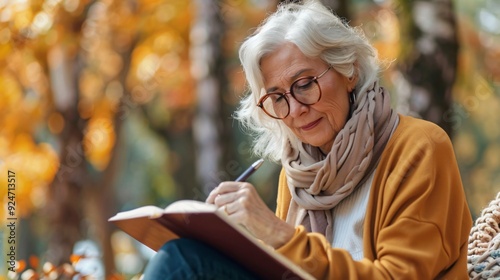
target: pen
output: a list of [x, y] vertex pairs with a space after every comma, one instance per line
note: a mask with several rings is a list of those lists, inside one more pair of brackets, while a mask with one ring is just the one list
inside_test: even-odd
[[264, 160], [262, 159], [260, 159], [255, 162], [246, 170], [234, 181], [239, 182], [243, 182], [259, 168], [262, 164]]

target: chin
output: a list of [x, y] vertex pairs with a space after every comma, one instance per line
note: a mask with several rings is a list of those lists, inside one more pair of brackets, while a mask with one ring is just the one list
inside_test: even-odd
[[[318, 135], [316, 136], [310, 135], [306, 138], [307, 137], [302, 138], [302, 142], [306, 143], [310, 145], [321, 149], [324, 150], [330, 151], [332, 146], [333, 146], [334, 140], [336, 135], [329, 135], [321, 134], [323, 135]], [[325, 150], [324, 147], [329, 147]]]
[[323, 151], [325, 152], [329, 152], [331, 149], [333, 145], [333, 139], [325, 142], [319, 143], [317, 144], [319, 145], [312, 145], [319, 148]]
[[331, 146], [332, 145], [328, 145], [324, 143], [321, 143], [314, 141], [310, 142], [303, 142], [306, 143], [314, 147], [321, 148], [319, 149], [325, 150], [324, 148], [326, 147], [330, 147], [330, 148], [326, 149], [329, 151], [331, 148]]

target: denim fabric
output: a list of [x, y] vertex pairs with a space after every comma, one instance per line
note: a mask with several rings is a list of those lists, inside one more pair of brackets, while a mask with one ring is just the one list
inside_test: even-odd
[[181, 238], [165, 243], [155, 256], [151, 259], [146, 268], [144, 275], [144, 280], [183, 279], [181, 280], [200, 279], [240, 279], [245, 280], [256, 279], [258, 278], [244, 268], [216, 250], [200, 242], [191, 239]]

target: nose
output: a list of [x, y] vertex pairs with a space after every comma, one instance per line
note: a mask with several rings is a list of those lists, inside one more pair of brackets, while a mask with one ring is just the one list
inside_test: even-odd
[[308, 108], [308, 105], [306, 105], [302, 104], [295, 99], [292, 95], [289, 95], [290, 98], [288, 99], [290, 108], [289, 116], [296, 117], [297, 117], [306, 112], [307, 112]]

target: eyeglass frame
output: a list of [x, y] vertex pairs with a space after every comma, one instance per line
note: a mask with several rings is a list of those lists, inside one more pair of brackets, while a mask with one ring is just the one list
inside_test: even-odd
[[[318, 79], [325, 75], [332, 67], [331, 65], [324, 71], [316, 76], [307, 76], [299, 78], [292, 83], [289, 90], [283, 93], [279, 92], [271, 92], [266, 94], [260, 98], [258, 104], [257, 102], [257, 107], [261, 108], [265, 114], [272, 118], [281, 120], [287, 118], [290, 113], [290, 104], [289, 99], [285, 95], [289, 94], [298, 102], [303, 105], [313, 105], [320, 101], [322, 96], [322, 92], [321, 87], [318, 82]], [[300, 81], [305, 79], [309, 79], [317, 85], [319, 90], [319, 95], [318, 100], [313, 103], [308, 104], [300, 101], [296, 98], [292, 90], [295, 84]], [[263, 104], [266, 99], [275, 94], [278, 94], [284, 97], [286, 102], [288, 106], [288, 110], [287, 114], [283, 117], [277, 117], [272, 115], [266, 111]]]

